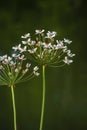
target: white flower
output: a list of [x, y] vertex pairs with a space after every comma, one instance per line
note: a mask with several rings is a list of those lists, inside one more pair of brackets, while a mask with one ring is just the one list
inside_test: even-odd
[[43, 59], [43, 52], [42, 54], [38, 55], [40, 54], [36, 55], [39, 56], [37, 57]]
[[11, 48], [15, 51], [22, 49], [21, 48], [21, 44], [20, 44], [17, 46]]
[[73, 42], [68, 39], [65, 39], [64, 37], [64, 42], [69, 44]]
[[2, 60], [7, 59], [7, 54], [3, 56], [0, 56], [0, 61], [4, 61]]
[[26, 41], [22, 41], [22, 44], [26, 45], [28, 43]]
[[26, 51], [27, 50], [27, 46], [23, 46], [25, 47], [23, 48], [18, 49], [20, 50], [20, 53], [22, 53]]
[[2, 64], [1, 66], [0, 64], [0, 70], [4, 69], [3, 68]]
[[37, 76], [41, 75], [40, 74], [40, 73], [34, 71], [34, 75]]
[[30, 37], [30, 33], [28, 33], [23, 36], [20, 37], [25, 39], [29, 37]]
[[68, 57], [65, 57], [64, 61], [63, 59], [64, 63], [65, 63], [69, 65], [69, 64], [73, 62], [73, 60], [69, 60]]
[[26, 74], [28, 72], [28, 68], [26, 68], [25, 71]]
[[64, 49], [65, 47], [63, 43], [63, 41], [60, 41], [56, 40], [58, 49]]
[[27, 41], [22, 41], [22, 44], [25, 45], [30, 45], [31, 43], [31, 39], [29, 37]]
[[36, 41], [31, 41], [27, 43], [29, 44], [27, 45], [31, 45], [29, 46], [35, 45]]
[[12, 59], [9, 55], [7, 58], [3, 59], [3, 63], [6, 64], [8, 64]]
[[0, 58], [0, 62], [3, 61], [3, 57], [1, 55]]
[[12, 54], [12, 57], [16, 57], [17, 55], [16, 54]]
[[31, 40], [32, 39], [28, 38], [27, 42], [31, 42]]
[[52, 48], [52, 47], [51, 43], [46, 43], [48, 44], [45, 43], [40, 44], [44, 47], [42, 48]]
[[3, 56], [3, 60], [4, 59], [8, 57], [7, 54]]
[[15, 70], [16, 73], [19, 71], [17, 67]]
[[31, 43], [33, 46], [36, 42], [37, 41], [31, 41]]
[[38, 47], [40, 47], [43, 43], [40, 41], [38, 41], [36, 45]]
[[54, 50], [58, 50], [59, 49], [58, 45], [53, 45], [52, 48]]
[[71, 50], [67, 50], [67, 54], [70, 58], [71, 57], [75, 56], [75, 54], [73, 54], [72, 55]]
[[14, 58], [16, 58], [20, 57], [20, 54], [16, 55], [18, 54], [13, 53], [12, 56]]
[[25, 56], [23, 55], [18, 58], [21, 60], [26, 60]]
[[26, 66], [26, 68], [28, 68], [32, 65], [28, 63], [27, 63]]
[[35, 34], [41, 34], [46, 30], [42, 29], [44, 30], [35, 30]]
[[35, 48], [31, 50], [28, 50], [28, 52], [32, 54], [36, 52], [37, 48]]
[[33, 70], [36, 71], [39, 69], [38, 66], [35, 66]]
[[12, 57], [8, 56], [8, 61], [10, 62], [12, 59]]
[[67, 52], [67, 46], [65, 46], [65, 49], [64, 47], [63, 52]]
[[54, 31], [52, 32], [48, 31], [47, 36], [44, 38], [50, 38], [50, 39], [55, 37], [57, 33]]
[[17, 64], [13, 61], [10, 61], [10, 66], [15, 66]]
[[35, 66], [33, 70], [33, 72], [35, 76], [39, 76], [40, 74], [37, 72], [39, 68], [36, 66]]
[[76, 55], [71, 53], [67, 55], [70, 57], [74, 57]]

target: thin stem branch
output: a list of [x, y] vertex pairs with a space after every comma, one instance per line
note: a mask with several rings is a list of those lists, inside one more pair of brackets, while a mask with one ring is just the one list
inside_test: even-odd
[[14, 87], [13, 85], [9, 86], [11, 87], [11, 93], [12, 97], [13, 109], [14, 122], [14, 130], [17, 130], [16, 121], [16, 110], [15, 101], [14, 90], [13, 86]]
[[40, 129], [38, 130], [42, 130], [43, 125], [44, 113], [45, 100], [45, 65], [42, 66], [42, 71], [43, 83], [43, 89], [42, 102], [42, 107], [41, 114], [40, 125]]

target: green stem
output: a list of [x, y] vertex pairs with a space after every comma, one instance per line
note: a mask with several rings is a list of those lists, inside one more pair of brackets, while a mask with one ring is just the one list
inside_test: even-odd
[[17, 130], [16, 123], [16, 110], [15, 101], [14, 90], [13, 86], [14, 87], [13, 85], [9, 86], [11, 87], [12, 101], [13, 105], [13, 109], [14, 121], [14, 130]]
[[45, 100], [45, 65], [42, 66], [42, 71], [43, 83], [43, 89], [42, 102], [42, 107], [41, 114], [40, 125], [40, 129], [38, 130], [42, 130], [43, 124], [44, 112]]

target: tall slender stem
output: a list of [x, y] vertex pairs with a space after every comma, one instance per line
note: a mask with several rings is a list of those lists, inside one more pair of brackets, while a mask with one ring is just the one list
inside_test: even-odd
[[12, 100], [13, 106], [13, 110], [14, 122], [14, 130], [17, 130], [16, 121], [16, 110], [15, 101], [14, 90], [13, 86], [14, 88], [14, 86], [12, 84], [11, 89]]
[[42, 102], [42, 107], [41, 114], [40, 125], [40, 129], [38, 130], [42, 130], [43, 124], [44, 112], [45, 100], [45, 65], [43, 65], [42, 68], [42, 72], [43, 84], [43, 89]]

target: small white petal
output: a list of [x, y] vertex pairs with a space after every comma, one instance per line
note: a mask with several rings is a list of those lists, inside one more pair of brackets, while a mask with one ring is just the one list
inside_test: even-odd
[[40, 73], [34, 71], [34, 75], [37, 76], [41, 75], [40, 74]]
[[69, 44], [73, 42], [68, 39], [64, 38], [64, 42]]
[[15, 72], [17, 73], [19, 71], [16, 67]]
[[11, 48], [15, 51], [22, 49], [21, 48], [21, 44], [20, 44], [17, 46]]
[[18, 58], [21, 60], [26, 60], [25, 56], [23, 55], [20, 57]]
[[26, 66], [26, 68], [28, 68], [32, 65], [28, 63], [27, 63]]
[[26, 45], [28, 43], [26, 41], [22, 41], [22, 44]]
[[37, 67], [36, 65], [33, 70], [36, 71], [39, 69], [38, 65]]
[[37, 48], [35, 48], [31, 50], [28, 50], [28, 52], [32, 54], [36, 52]]
[[29, 37], [30, 37], [30, 33], [28, 33], [23, 36], [20, 37], [25, 39]]
[[63, 59], [64, 63], [65, 63], [69, 65], [69, 64], [73, 62], [73, 60], [69, 60], [68, 57], [65, 57], [64, 61]]
[[35, 30], [35, 34], [41, 34], [46, 30], [42, 29], [44, 30]]
[[48, 31], [47, 34], [48, 35], [44, 38], [53, 38], [58, 34], [54, 31], [52, 32]]

